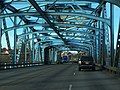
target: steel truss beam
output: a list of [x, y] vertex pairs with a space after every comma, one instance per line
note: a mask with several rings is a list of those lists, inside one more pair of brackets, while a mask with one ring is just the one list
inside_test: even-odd
[[[88, 49], [80, 48], [73, 48], [69, 47], [70, 51], [81, 51], [88, 52], [89, 54], [89, 50]], [[59, 50], [57, 51], [65, 51], [65, 49], [55, 47]]]
[[[100, 3], [101, 0], [59, 0], [55, 2], [57, 3], [55, 4], [62, 4], [60, 3], [64, 4], [68, 4], [66, 3], [72, 4], [77, 3], [82, 5], [87, 4], [93, 2]], [[52, 3], [56, 0], [36, 0], [36, 2], [43, 4], [54, 4]], [[28, 1], [26, 0], [14, 0], [13, 4], [14, 3], [21, 2], [22, 3], [23, 1], [23, 3]]]
[[[14, 13], [18, 13], [19, 11], [15, 8], [12, 6], [10, 5], [8, 3], [6, 8], [9, 10]], [[25, 18], [25, 16], [19, 16], [20, 19], [24, 21], [24, 23], [28, 24], [32, 24], [34, 23]], [[34, 32], [37, 30], [35, 29], [31, 26], [32, 27], [27, 26]], [[43, 34], [43, 35], [47, 35], [50, 36], [50, 35], [46, 33], [47, 34]], [[22, 13], [21, 11], [20, 13]], [[17, 27], [17, 26], [16, 25], [16, 27]], [[38, 40], [39, 42], [39, 39]]]
[[[92, 45], [93, 42], [88, 41], [84, 40], [85, 41], [82, 40], [77, 41], [79, 42], [73, 42], [76, 43], [87, 44], [85, 45], [89, 44], [87, 45]], [[54, 39], [49, 39], [51, 40], [45, 39], [47, 40], [41, 41], [41, 43], [46, 42], [46, 43], [53, 42], [55, 43], [54, 41], [56, 40]], [[36, 39], [36, 37], [32, 38], [27, 39], [27, 41], [25, 42], [26, 43], [32, 40]], [[42, 36], [39, 38], [45, 38], [50, 36]], [[59, 42], [56, 42], [56, 43], [60, 43], [61, 38], [60, 40], [59, 38]], [[78, 39], [73, 39], [76, 40]], [[19, 36], [18, 35], [18, 37], [19, 37]], [[58, 40], [58, 39], [57, 38], [57, 40]], [[87, 40], [88, 40], [88, 39], [87, 38]], [[48, 41], [49, 41], [50, 42], [48, 42]], [[83, 42], [82, 43], [82, 41], [83, 41]], [[62, 42], [61, 41], [61, 43], [62, 43]]]
[[[37, 33], [41, 34], [48, 33], [52, 33], [54, 31], [50, 30], [38, 30], [34, 32], [29, 32], [18, 35], [16, 36], [20, 37], [32, 34], [37, 34]], [[82, 35], [86, 35], [90, 36], [95, 37], [95, 35], [90, 33], [90, 32], [76, 31], [78, 30], [74, 31], [76, 30], [66, 30], [68, 31], [64, 30], [66, 31], [59, 31], [61, 32], [70, 33], [74, 33], [78, 34], [78, 33]], [[51, 35], [51, 37], [52, 37], [52, 36]]]
[[[96, 16], [84, 13], [79, 13], [81, 12], [77, 13], [79, 12], [71, 12], [73, 13], [67, 12], [56, 12], [58, 13], [54, 12], [44, 12], [45, 15], [49, 15], [47, 17], [50, 15], [57, 16], [55, 15], [68, 16], [76, 16], [85, 17], [91, 19], [92, 19], [106, 23], [110, 26], [110, 20], [109, 19]], [[4, 14], [0, 15], [1, 18], [6, 17], [8, 17], [12, 16], [10, 17], [17, 16], [25, 16], [26, 15], [31, 16], [35, 16], [42, 17], [38, 15], [41, 15], [37, 12], [19, 12], [17, 13]]]
[[45, 14], [45, 13], [39, 6], [36, 2], [35, 0], [27, 0], [32, 4], [30, 5], [34, 5], [33, 6], [40, 15], [45, 19], [48, 24], [49, 24], [50, 28], [52, 28], [55, 32], [62, 40], [65, 44], [67, 44], [65, 40], [60, 34], [56, 27], [55, 27], [54, 23], [52, 23], [49, 19], [47, 14]]
[[[50, 40], [47, 39], [43, 41], [40, 41], [40, 43], [46, 42], [47, 43], [52, 42], [56, 43], [55, 42], [59, 43], [63, 43], [59, 41], [55, 41], [54, 39], [50, 39]], [[79, 43], [80, 44], [93, 46], [94, 45], [88, 42], [84, 41], [84, 43], [80, 42], [73, 42], [78, 44]], [[31, 38], [28, 40], [26, 41], [29, 42], [30, 40], [37, 39], [35, 38]], [[67, 42], [70, 43], [74, 43], [72, 42]], [[59, 38], [59, 40], [60, 40], [60, 39]], [[80, 39], [80, 41], [81, 41], [81, 40]], [[25, 41], [25, 43], [26, 43], [26, 42]]]
[[[90, 47], [83, 45], [82, 44], [78, 46], [75, 46], [71, 44], [71, 45], [66, 45], [64, 43], [61, 42], [56, 44], [55, 43], [52, 43], [47, 46], [48, 47], [48, 46], [57, 46], [57, 47], [62, 46], [62, 47], [65, 46], [65, 47], [76, 47], [76, 48], [83, 48], [83, 47], [89, 50]], [[36, 44], [41, 43], [41, 42], [37, 42]], [[71, 46], [72, 45], [72, 46]]]
[[[83, 49], [89, 51], [89, 48], [85, 46], [82, 45], [79, 45], [78, 47], [72, 46], [71, 45], [67, 45], [67, 46], [66, 45], [60, 44], [59, 45], [51, 45], [57, 48], [60, 49], [60, 47], [66, 47], [66, 48], [68, 47], [69, 48]], [[58, 47], [59, 47], [59, 48]]]
[[[7, 43], [8, 49], [11, 50], [10, 42], [8, 32], [5, 32], [6, 39]], [[7, 29], [6, 19], [4, 17], [3, 21], [3, 25], [4, 29]]]
[[[65, 39], [69, 41], [69, 40], [75, 40], [75, 39], [81, 41], [89, 40], [88, 42], [90, 41], [90, 42], [94, 42], [95, 40], [91, 38], [89, 38], [84, 36], [77, 36], [75, 38], [72, 38], [72, 36], [67, 36], [68, 37], [68, 39]], [[55, 38], [54, 40], [57, 40], [61, 38], [57, 38], [58, 36], [57, 35], [53, 35], [50, 37]], [[42, 38], [48, 37], [49, 38], [50, 36], [40, 36], [39, 38], [43, 39]], [[18, 35], [18, 37], [22, 38], [22, 36], [24, 36], [24, 34], [23, 35]], [[65, 36], [62, 37], [65, 38]], [[76, 39], [76, 38], [79, 38], [79, 39]], [[70, 39], [71, 37], [72, 39]], [[80, 39], [82, 39], [80, 40]], [[36, 37], [37, 38], [37, 37]], [[57, 38], [57, 39], [56, 38]], [[84, 40], [83, 40], [84, 39]]]
[[[31, 27], [29, 28], [36, 26], [49, 27], [49, 26], [50, 25], [41, 23], [31, 24], [32, 23], [28, 24], [22, 25], [11, 27], [10, 27], [4, 30], [2, 34], [3, 34], [8, 31], [10, 31], [14, 29], [24, 28]], [[102, 30], [102, 29], [97, 28], [90, 26], [79, 24], [68, 24], [62, 23], [64, 24], [58, 23], [56, 24], [55, 25], [55, 26], [64, 27], [71, 27], [75, 26], [79, 28], [87, 28], [91, 30], [103, 31]], [[34, 33], [36, 31], [34, 28]], [[60, 30], [59, 29], [59, 31], [60, 31]]]
[[93, 45], [82, 43], [78, 42], [80, 43], [76, 42], [77, 43], [73, 42], [67, 42], [74, 45], [81, 45], [91, 47], [93, 47]]
[[[81, 43], [87, 43], [91, 45], [94, 43], [96, 42], [90, 41], [86, 41], [89, 39], [83, 40], [73, 39], [69, 42]], [[70, 40], [69, 38], [68, 40]], [[95, 41], [95, 40], [94, 39], [94, 41]]]

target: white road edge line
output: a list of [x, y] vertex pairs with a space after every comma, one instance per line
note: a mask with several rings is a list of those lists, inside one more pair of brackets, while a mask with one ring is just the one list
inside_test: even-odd
[[72, 84], [69, 85], [69, 90], [72, 90]]

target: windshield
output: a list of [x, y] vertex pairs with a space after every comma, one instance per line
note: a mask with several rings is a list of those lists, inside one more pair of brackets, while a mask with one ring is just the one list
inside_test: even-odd
[[93, 61], [93, 58], [90, 56], [82, 56], [80, 60], [83, 61], [83, 60], [86, 61]]

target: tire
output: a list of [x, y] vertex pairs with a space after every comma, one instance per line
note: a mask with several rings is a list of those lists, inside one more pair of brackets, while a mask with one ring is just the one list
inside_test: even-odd
[[81, 71], [81, 68], [79, 66], [79, 71]]
[[95, 71], [95, 67], [92, 67], [92, 70]]

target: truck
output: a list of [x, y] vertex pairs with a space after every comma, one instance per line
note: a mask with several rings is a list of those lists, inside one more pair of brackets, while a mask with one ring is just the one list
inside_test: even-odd
[[65, 63], [67, 63], [69, 60], [67, 55], [66, 55], [64, 56], [63, 57], [62, 62]]

